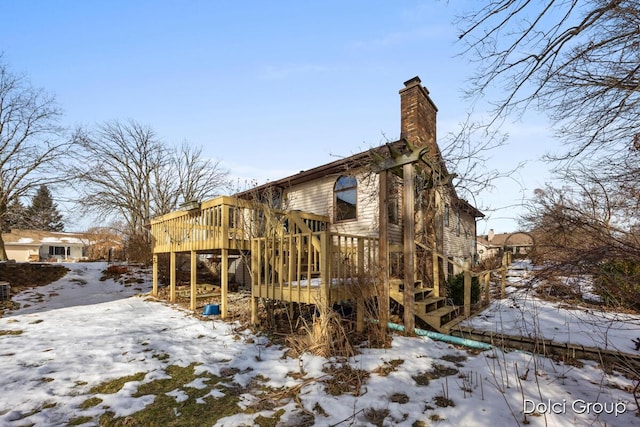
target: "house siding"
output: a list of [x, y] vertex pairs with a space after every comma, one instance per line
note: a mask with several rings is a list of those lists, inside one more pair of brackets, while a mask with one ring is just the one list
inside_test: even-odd
[[[329, 217], [331, 222], [331, 230], [335, 232], [373, 237], [379, 237], [379, 222], [378, 213], [379, 201], [378, 197], [379, 182], [378, 175], [361, 173], [353, 175], [357, 178], [357, 219], [336, 222], [334, 212], [334, 185], [340, 175], [331, 175], [306, 183], [291, 187], [285, 190], [285, 209], [299, 210]], [[389, 224], [389, 238], [392, 243], [398, 243], [402, 241], [402, 229], [400, 224]]]
[[[476, 224], [475, 217], [456, 206], [454, 199], [449, 194], [445, 194], [441, 202], [449, 208], [449, 221], [448, 225], [445, 224], [444, 211], [444, 205], [442, 208], [443, 212], [441, 225], [442, 227], [442, 238], [443, 254], [458, 264], [462, 265], [466, 262], [474, 263], [476, 251]], [[454, 274], [461, 272], [461, 268], [454, 264], [453, 269]]]
[[39, 249], [39, 245], [12, 245], [5, 243], [5, 248], [7, 255], [8, 259], [14, 260], [17, 262], [28, 262], [31, 256], [37, 256]]

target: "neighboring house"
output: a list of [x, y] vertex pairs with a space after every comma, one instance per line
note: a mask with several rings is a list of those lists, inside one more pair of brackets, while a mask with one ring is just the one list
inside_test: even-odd
[[[445, 330], [454, 310], [441, 306], [446, 303], [443, 283], [448, 275], [460, 272], [465, 264], [471, 265], [476, 258], [476, 218], [485, 216], [466, 201], [458, 197], [436, 141], [436, 107], [418, 76], [406, 82], [400, 93], [401, 135], [399, 140], [253, 188], [230, 197], [222, 197], [202, 202], [151, 220], [154, 255], [171, 254], [171, 271], [175, 272], [175, 254], [192, 253], [191, 308], [196, 309], [195, 264], [198, 256], [204, 254], [220, 257], [222, 268], [222, 316], [226, 313], [226, 289], [231, 271], [236, 272], [236, 280], [250, 280], [253, 298], [252, 319], [256, 319], [257, 301], [263, 298], [301, 303], [331, 304], [355, 300], [352, 283], [365, 284], [372, 293], [373, 283], [383, 283], [390, 298], [411, 308], [405, 314], [413, 312], [436, 329]], [[416, 299], [426, 297], [415, 305], [402, 294], [405, 284], [416, 288]], [[175, 302], [175, 273], [171, 280], [170, 299]], [[154, 274], [154, 293], [157, 293], [157, 270]], [[378, 269], [383, 274], [372, 280]]]
[[81, 233], [54, 232], [31, 230], [18, 230], [14, 229], [9, 233], [2, 233], [2, 239], [3, 239], [8, 258], [18, 262], [41, 261], [77, 261], [85, 258], [85, 252], [88, 242], [85, 235]]
[[477, 252], [481, 261], [493, 257], [500, 257], [505, 252], [510, 252], [516, 257], [524, 257], [533, 249], [534, 240], [531, 234], [527, 232], [519, 232], [495, 234], [492, 228], [487, 235], [478, 236], [477, 243]]

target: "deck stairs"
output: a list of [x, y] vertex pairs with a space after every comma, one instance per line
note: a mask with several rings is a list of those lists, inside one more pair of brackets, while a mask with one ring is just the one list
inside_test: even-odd
[[[433, 293], [433, 289], [424, 285], [420, 280], [413, 283], [414, 301], [414, 308], [415, 316], [422, 321], [438, 332], [447, 333], [455, 326], [463, 320], [459, 308], [448, 303], [446, 297], [436, 296]], [[401, 305], [404, 305], [404, 299], [405, 285], [402, 279], [390, 279], [389, 294], [391, 299]]]

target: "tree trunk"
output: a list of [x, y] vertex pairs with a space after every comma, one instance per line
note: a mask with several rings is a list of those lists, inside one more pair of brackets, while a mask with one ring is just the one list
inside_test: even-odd
[[0, 261], [7, 261], [8, 259], [8, 257], [5, 248], [5, 243], [0, 233]]

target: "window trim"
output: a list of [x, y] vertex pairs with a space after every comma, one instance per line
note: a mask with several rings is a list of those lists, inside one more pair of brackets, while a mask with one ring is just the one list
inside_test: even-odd
[[[350, 175], [340, 175], [336, 180], [334, 184], [333, 195], [334, 209], [334, 223], [341, 223], [353, 221], [357, 221], [358, 217], [358, 184], [357, 180], [354, 176]], [[345, 193], [349, 191], [353, 191], [355, 196], [354, 217], [344, 218], [338, 218], [338, 193]], [[355, 185], [338, 189], [337, 189], [339, 182], [343, 179], [352, 179]]]

